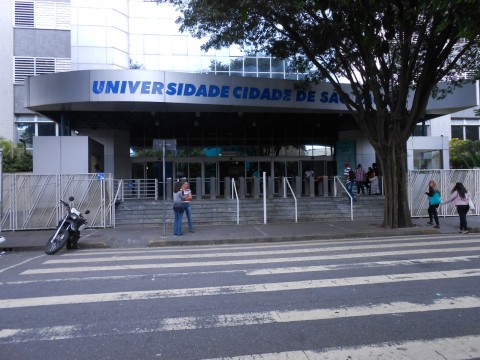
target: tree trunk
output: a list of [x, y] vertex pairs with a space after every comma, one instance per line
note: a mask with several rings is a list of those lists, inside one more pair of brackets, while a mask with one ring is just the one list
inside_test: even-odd
[[377, 145], [376, 151], [380, 164], [380, 168], [383, 179], [383, 189], [385, 193], [384, 216], [383, 227], [388, 228], [403, 228], [412, 226], [411, 216], [408, 199], [408, 179], [407, 156], [407, 149], [406, 142], [402, 139], [395, 139]]

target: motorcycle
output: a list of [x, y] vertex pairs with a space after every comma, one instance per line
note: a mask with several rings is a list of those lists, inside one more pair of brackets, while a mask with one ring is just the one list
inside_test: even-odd
[[[65, 207], [67, 212], [63, 219], [59, 221], [57, 229], [55, 233], [48, 241], [45, 246], [45, 253], [49, 255], [53, 255], [67, 245], [67, 249], [78, 249], [77, 243], [80, 238], [80, 233], [85, 227], [87, 222], [85, 217], [79, 211], [62, 200], [59, 202]], [[68, 198], [70, 202], [74, 202], [74, 197], [72, 196]], [[87, 215], [91, 212], [86, 209], [85, 214]]]

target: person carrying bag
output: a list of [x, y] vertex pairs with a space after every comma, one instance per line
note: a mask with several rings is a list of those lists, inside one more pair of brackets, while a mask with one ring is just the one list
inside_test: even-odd
[[183, 235], [182, 229], [183, 211], [184, 213], [183, 201], [185, 197], [181, 188], [182, 183], [178, 182], [174, 185], [173, 204], [173, 209], [175, 217], [174, 220], [174, 235], [178, 236]]
[[441, 197], [435, 181], [431, 180], [429, 183], [428, 191], [425, 193], [429, 198], [429, 209], [428, 207], [429, 222], [426, 223], [433, 226], [433, 219], [435, 222], [434, 228], [440, 228], [438, 213], [438, 208], [441, 203]]

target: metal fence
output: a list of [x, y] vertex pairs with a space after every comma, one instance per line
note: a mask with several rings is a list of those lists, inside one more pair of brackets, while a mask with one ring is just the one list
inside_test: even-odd
[[74, 206], [83, 213], [87, 210], [91, 210], [87, 218], [90, 227], [110, 227], [114, 222], [114, 205], [112, 201], [113, 187], [113, 181], [110, 174], [105, 174], [105, 179], [99, 179], [97, 174], [49, 175], [14, 174], [3, 174], [3, 194], [1, 224], [0, 230], [27, 230], [55, 228], [58, 222], [64, 215], [64, 207], [60, 205], [59, 200], [67, 201], [70, 196], [74, 197]]
[[[74, 206], [84, 213], [87, 209], [91, 212], [87, 218], [90, 227], [115, 227], [115, 202], [130, 199], [157, 199], [161, 186], [155, 179], [149, 180], [113, 180], [111, 174], [106, 174], [103, 180], [96, 174], [49, 175], [14, 174], [3, 174], [2, 212], [0, 219], [0, 230], [29, 230], [55, 228], [59, 220], [63, 217], [64, 208], [59, 204], [60, 199], [67, 200], [71, 196], [75, 197]], [[412, 217], [427, 217], [428, 198], [425, 194], [428, 188], [428, 182], [433, 179], [437, 182], [443, 200], [449, 199], [451, 190], [457, 182], [462, 182], [466, 187], [476, 206], [475, 210], [469, 214], [479, 215], [480, 193], [480, 169], [471, 169], [467, 170], [427, 170], [409, 171], [408, 178], [409, 202]], [[455, 206], [448, 204], [439, 208], [439, 216], [457, 216]], [[335, 196], [335, 192], [328, 195]]]
[[[457, 182], [463, 183], [467, 190], [475, 205], [475, 210], [468, 213], [472, 215], [479, 215], [480, 212], [478, 206], [480, 198], [479, 183], [480, 185], [480, 169], [469, 169], [467, 170], [424, 170], [410, 171], [408, 178], [409, 202], [412, 217], [426, 217], [429, 204], [428, 197], [425, 193], [428, 189], [428, 184], [430, 180], [435, 180], [442, 197], [442, 201], [447, 200], [450, 196], [452, 190]], [[458, 216], [455, 207], [451, 204], [440, 206], [438, 210], [439, 216]]]

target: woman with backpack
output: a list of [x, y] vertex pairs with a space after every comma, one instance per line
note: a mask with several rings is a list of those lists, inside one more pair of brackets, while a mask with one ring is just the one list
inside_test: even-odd
[[436, 182], [434, 180], [430, 180], [428, 186], [428, 190], [425, 194], [429, 197], [429, 206], [428, 208], [429, 222], [426, 223], [433, 226], [433, 220], [436, 222], [434, 228], [440, 228], [438, 214], [438, 208], [441, 203], [440, 191], [438, 190]]

